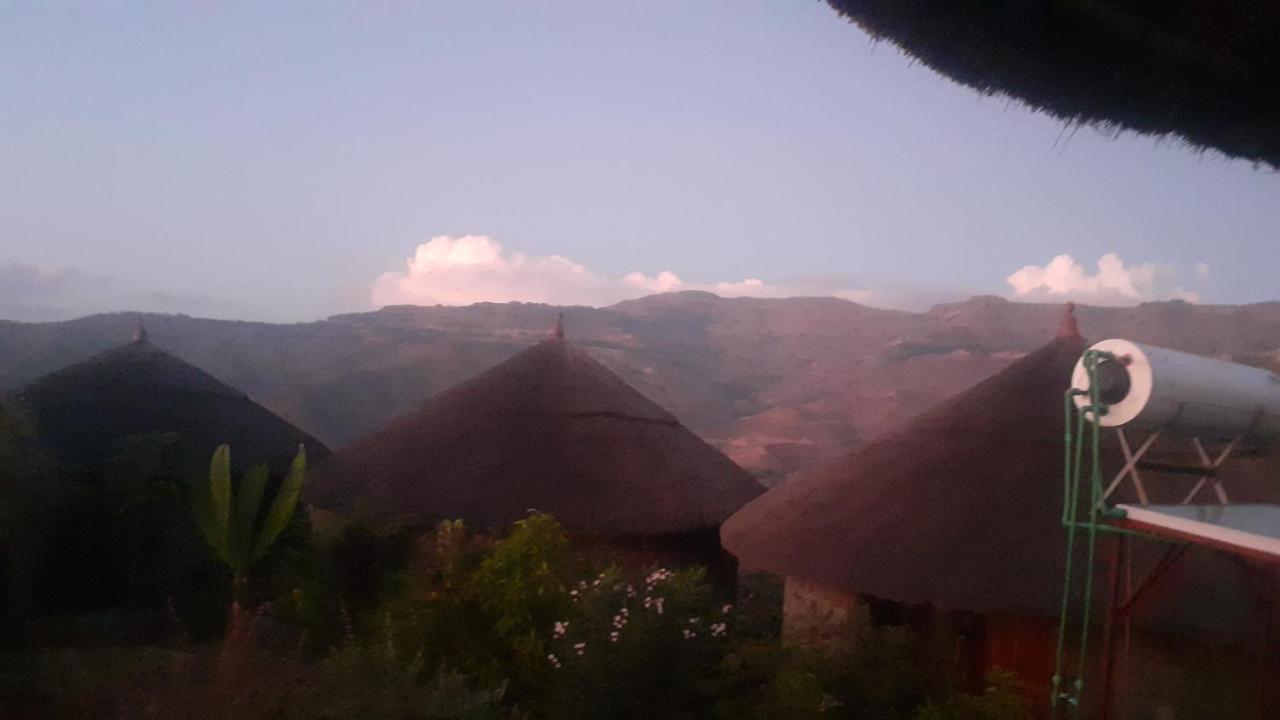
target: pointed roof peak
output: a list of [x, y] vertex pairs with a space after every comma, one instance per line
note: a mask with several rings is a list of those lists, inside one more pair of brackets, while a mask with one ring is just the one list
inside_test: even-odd
[[558, 313], [557, 318], [549, 333], [549, 338], [562, 340], [565, 338], [564, 321], [564, 313]]
[[144, 324], [140, 319], [133, 334], [131, 343], [136, 344], [144, 343], [148, 342], [148, 335]]
[[344, 450], [308, 477], [306, 493], [317, 507], [334, 510], [364, 507], [376, 517], [397, 523], [428, 524], [443, 518], [459, 518], [478, 527], [500, 527], [522, 518], [530, 506], [554, 514], [571, 535], [620, 537], [664, 535], [716, 528], [729, 515], [763, 490], [754, 478], [581, 348], [558, 339], [555, 331], [546, 339], [463, 383], [437, 394], [413, 412]]
[[1082, 338], [1075, 312], [1076, 306], [1074, 302], [1067, 302], [1064, 307], [1064, 312], [1059, 325], [1056, 335], [1059, 338]]
[[[90, 358], [50, 373], [22, 388], [20, 394], [42, 431], [42, 438], [70, 461], [88, 466], [111, 458], [117, 439], [154, 432], [174, 432], [180, 437], [176, 459], [181, 469], [197, 471], [208, 466], [209, 453], [220, 444], [229, 442], [236, 451], [232, 467], [243, 461], [267, 461], [273, 468], [286, 469], [298, 443], [305, 443], [314, 461], [328, 454], [320, 442], [200, 368], [148, 342], [145, 328], [139, 323], [133, 342], [110, 348]], [[85, 434], [83, 427], [92, 426], [95, 432]]]

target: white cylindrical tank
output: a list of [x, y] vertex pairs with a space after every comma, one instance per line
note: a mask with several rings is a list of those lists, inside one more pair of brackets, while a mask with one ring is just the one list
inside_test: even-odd
[[[1099, 392], [1109, 408], [1099, 424], [1104, 427], [1132, 426], [1141, 429], [1223, 439], [1236, 437], [1269, 438], [1280, 435], [1280, 377], [1263, 369], [1118, 339], [1109, 339], [1095, 344], [1089, 349], [1110, 352], [1117, 360], [1100, 362], [1097, 369]], [[1089, 390], [1089, 378], [1082, 358], [1075, 366], [1071, 387], [1084, 391]], [[1080, 409], [1088, 404], [1088, 396], [1077, 396], [1074, 401]]]

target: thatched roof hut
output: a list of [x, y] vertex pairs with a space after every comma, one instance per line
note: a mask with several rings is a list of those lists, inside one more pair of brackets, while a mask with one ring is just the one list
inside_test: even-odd
[[18, 393], [33, 420], [42, 441], [64, 459], [88, 468], [111, 458], [120, 439], [151, 433], [175, 433], [178, 444], [177, 461], [182, 469], [192, 472], [204, 472], [217, 445], [229, 443], [237, 473], [252, 463], [266, 462], [277, 472], [285, 470], [300, 444], [307, 447], [310, 462], [321, 460], [329, 452], [323, 443], [254, 402], [248, 396], [152, 344], [141, 327], [132, 342], [40, 378]]
[[[921, 635], [947, 637], [942, 649], [922, 650], [921, 660], [952, 678], [972, 683], [994, 668], [1017, 671], [1037, 703], [1048, 699], [1067, 554], [1062, 521], [1063, 393], [1069, 386], [1072, 368], [1087, 346], [1069, 309], [1054, 340], [975, 386], [913, 419], [899, 430], [829, 466], [796, 478], [749, 503], [722, 526], [722, 542], [744, 567], [786, 576], [786, 622], [789, 635], [804, 642], [837, 637], [853, 606], [862, 599], [906, 615]], [[1135, 665], [1161, 670], [1206, 663], [1199, 645], [1180, 644], [1183, 638], [1236, 648], [1214, 670], [1226, 678], [1248, 666], [1260, 623], [1254, 584], [1269, 571], [1198, 546], [1179, 561], [1177, 573], [1155, 584], [1162, 601], [1145, 603], [1139, 626], [1160, 635], [1172, 634], [1181, 639], [1169, 646], [1135, 643]], [[1240, 461], [1221, 475], [1236, 502], [1274, 502], [1280, 495], [1275, 485], [1276, 457]], [[1155, 570], [1167, 546], [1151, 541], [1133, 544], [1131, 566], [1134, 583]], [[1196, 478], [1185, 476], [1147, 480], [1153, 502], [1180, 502]], [[1120, 468], [1115, 442], [1104, 435], [1104, 471]], [[1107, 590], [1092, 595], [1100, 616]], [[1131, 488], [1125, 485], [1116, 498], [1130, 502]]]
[[[761, 569], [847, 591], [905, 603], [925, 603], [980, 612], [999, 611], [1050, 618], [1059, 611], [1066, 554], [1062, 513], [1063, 393], [1069, 385], [1072, 369], [1087, 345], [1069, 308], [1054, 340], [995, 375], [911, 420], [902, 428], [828, 466], [793, 479], [749, 503], [722, 526], [723, 545], [747, 567]], [[1275, 458], [1242, 460], [1223, 472], [1236, 502], [1276, 500], [1280, 492], [1266, 477], [1274, 476]], [[1151, 486], [1154, 501], [1180, 501], [1196, 478], [1178, 475]], [[1118, 468], [1118, 454], [1110, 436], [1104, 436], [1107, 467]], [[1121, 487], [1116, 497], [1127, 501], [1131, 488]]]
[[1057, 611], [1062, 580], [1064, 534], [1060, 523], [1062, 398], [1074, 365], [1087, 345], [1070, 324], [1053, 341], [980, 384], [912, 420], [905, 427], [827, 467], [793, 479], [747, 505], [722, 526], [722, 543], [745, 567], [766, 570], [852, 592], [908, 603], [933, 603], [972, 610], [1008, 610], [1050, 615]]
[[1231, 156], [1280, 168], [1280, 27], [1280, 6], [1261, 0], [1154, 3], [1137, 0], [1067, 0], [1063, 2], [997, 2], [981, 0], [828, 0], [829, 4], [874, 37], [891, 40], [910, 55], [949, 78], [987, 94], [1006, 94], [1072, 124], [1091, 124], [1106, 130], [1174, 135], [1195, 146], [1213, 148]]
[[559, 325], [553, 336], [474, 378], [440, 394], [377, 433], [338, 452], [308, 479], [309, 500], [319, 507], [362, 512], [382, 521], [421, 526], [446, 518], [459, 518], [479, 527], [501, 527], [526, 515], [532, 508], [555, 515], [573, 535], [603, 537], [676, 535], [710, 530], [763, 490], [754, 478], [587, 354], [564, 339]]

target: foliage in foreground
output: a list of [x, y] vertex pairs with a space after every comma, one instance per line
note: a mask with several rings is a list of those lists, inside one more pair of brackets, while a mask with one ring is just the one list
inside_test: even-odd
[[230, 470], [230, 447], [224, 444], [216, 449], [212, 457], [207, 486], [192, 488], [193, 513], [202, 536], [232, 572], [238, 584], [243, 583], [251, 568], [264, 558], [293, 516], [301, 492], [306, 469], [305, 447], [300, 446], [287, 474], [280, 483], [268, 508], [263, 513], [263, 502], [269, 479], [269, 472], [265, 463], [250, 467], [238, 484], [233, 485]]
[[[574, 552], [553, 517], [531, 514], [501, 538], [475, 534], [455, 520], [417, 538], [354, 523], [331, 535], [314, 533], [304, 513], [277, 511], [264, 481], [253, 473], [233, 486], [216, 460], [211, 485], [185, 481], [169, 472], [163, 436], [123, 442], [115, 462], [52, 502], [17, 504], [47, 469], [8, 449], [25, 443], [20, 431], [0, 454], [0, 532], [9, 540], [21, 533], [14, 507], [29, 507], [27, 525], [53, 528], [53, 536], [98, 538], [101, 556], [119, 557], [123, 591], [88, 606], [108, 621], [135, 602], [152, 609], [168, 593], [173, 600], [159, 606], [167, 631], [141, 639], [119, 631], [113, 640], [87, 623], [78, 636], [104, 644], [143, 643], [151, 646], [24, 650], [0, 654], [0, 715], [72, 717], [239, 718], [680, 718], [954, 720], [1023, 720], [1029, 715], [1006, 677], [994, 677], [987, 693], [927, 701], [906, 631], [873, 625], [865, 612], [856, 617], [846, 644], [807, 651], [782, 645], [778, 635], [778, 595], [749, 589], [729, 598], [711, 587], [700, 568], [623, 570]], [[239, 589], [247, 611], [243, 628], [220, 638], [232, 600], [229, 580], [252, 569], [252, 580]], [[199, 553], [211, 574], [182, 592], [178, 571], [190, 552]], [[207, 491], [211, 515], [198, 524], [186, 508], [191, 492]], [[58, 587], [85, 592], [84, 575], [69, 574], [62, 584], [43, 584], [44, 599]], [[191, 597], [220, 610], [197, 625]], [[90, 620], [82, 613], [50, 618], [59, 628]], [[264, 531], [277, 514], [288, 519], [272, 543]], [[70, 546], [53, 543], [34, 558], [55, 556]], [[165, 520], [161, 535], [143, 531]]]

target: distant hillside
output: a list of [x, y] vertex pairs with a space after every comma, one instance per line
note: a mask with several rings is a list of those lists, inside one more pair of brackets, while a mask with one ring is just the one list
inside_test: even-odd
[[[544, 336], [557, 312], [565, 312], [569, 338], [768, 482], [844, 451], [992, 373], [1053, 337], [1062, 306], [1013, 303], [997, 297], [979, 297], [917, 313], [874, 309], [834, 298], [724, 299], [701, 292], [655, 295], [601, 309], [523, 304], [481, 304], [465, 307], [395, 307], [304, 324], [281, 325], [124, 313], [88, 317], [66, 322], [31, 324], [0, 322], [0, 390], [15, 389], [43, 374], [127, 341], [139, 319], [144, 320], [153, 342], [215, 375], [336, 448], [344, 445], [436, 393], [502, 361]], [[1280, 303], [1239, 306], [1193, 305], [1177, 301], [1126, 308], [1079, 308], [1083, 334], [1092, 339], [1116, 336], [1259, 364], [1280, 363]]]

